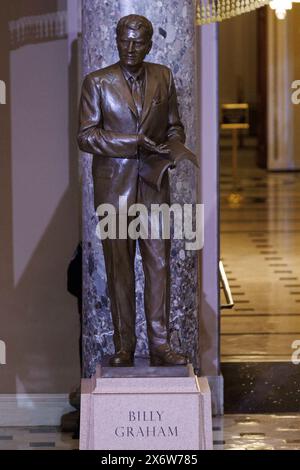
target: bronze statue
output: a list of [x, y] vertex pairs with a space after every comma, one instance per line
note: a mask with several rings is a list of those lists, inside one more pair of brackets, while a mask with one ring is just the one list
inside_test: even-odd
[[[172, 163], [176, 158], [176, 148], [184, 149], [185, 135], [184, 128], [179, 116], [175, 86], [170, 69], [165, 66], [143, 61], [152, 48], [153, 26], [144, 16], [130, 15], [120, 19], [117, 28], [117, 44], [120, 58], [119, 62], [90, 74], [85, 78], [82, 89], [78, 141], [81, 151], [93, 154], [92, 170], [94, 186], [94, 200], [95, 208], [104, 203], [109, 203], [118, 208], [119, 196], [126, 196], [128, 206], [135, 203], [150, 204], [170, 203], [169, 181], [167, 171], [159, 183], [159, 190], [149, 184], [140, 175], [139, 171], [149, 156], [157, 162], [167, 158]], [[150, 362], [151, 366], [164, 366], [183, 365], [187, 363], [187, 358], [171, 350], [169, 339], [170, 281], [169, 261], [170, 257], [170, 240], [158, 239], [138, 239], [145, 277], [145, 312], [149, 342]], [[110, 366], [133, 366], [136, 343], [135, 324], [136, 319], [134, 262], [136, 249], [136, 240], [129, 239], [102, 239], [114, 330], [115, 355], [110, 359]]]

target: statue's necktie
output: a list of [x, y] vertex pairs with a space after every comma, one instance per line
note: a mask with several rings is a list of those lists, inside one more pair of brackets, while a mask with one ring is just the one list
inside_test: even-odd
[[138, 116], [141, 117], [142, 111], [143, 106], [141, 89], [140, 84], [138, 80], [131, 77], [130, 82], [131, 80], [131, 91], [133, 99], [135, 103], [136, 108], [138, 113]]

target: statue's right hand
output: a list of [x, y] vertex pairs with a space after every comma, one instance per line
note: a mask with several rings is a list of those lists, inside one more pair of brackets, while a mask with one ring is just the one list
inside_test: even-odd
[[167, 149], [166, 145], [158, 145], [153, 141], [149, 138], [143, 134], [139, 134], [141, 135], [138, 135], [138, 144], [142, 149], [146, 150], [151, 153], [165, 154], [169, 154], [169, 150]]
[[141, 148], [153, 153], [156, 152], [157, 147], [155, 142], [150, 139], [143, 134], [139, 134], [141, 135], [138, 135], [138, 144]]

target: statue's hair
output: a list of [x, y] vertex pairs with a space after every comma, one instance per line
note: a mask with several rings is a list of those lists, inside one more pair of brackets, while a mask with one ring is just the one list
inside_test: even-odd
[[153, 35], [153, 28], [152, 24], [146, 17], [139, 15], [135, 15], [131, 14], [120, 19], [117, 25], [116, 31], [117, 33], [117, 37], [121, 34], [124, 29], [126, 28], [134, 30], [138, 30], [142, 28], [146, 30], [147, 35], [147, 39], [151, 40]]

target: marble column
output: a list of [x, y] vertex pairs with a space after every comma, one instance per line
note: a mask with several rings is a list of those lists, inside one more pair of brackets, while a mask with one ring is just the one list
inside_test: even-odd
[[[152, 21], [154, 28], [153, 49], [146, 60], [167, 65], [172, 69], [177, 87], [180, 110], [187, 134], [187, 144], [194, 151], [196, 146], [195, 129], [196, 104], [195, 96], [195, 16], [193, 0], [119, 0], [112, 1], [104, 0], [83, 0], [83, 30], [82, 34], [83, 52], [83, 70], [84, 76], [96, 69], [102, 68], [118, 60], [115, 42], [115, 27], [120, 17], [132, 13], [144, 15]], [[96, 219], [92, 204], [93, 188], [91, 177], [91, 156], [85, 154], [82, 158], [83, 199], [83, 359], [84, 376], [88, 377], [94, 372], [95, 366], [105, 354], [111, 354], [113, 350], [112, 334], [113, 334], [102, 249], [101, 244], [95, 235]], [[177, 351], [187, 353], [197, 368], [198, 365], [198, 278], [197, 274], [198, 252], [185, 250], [184, 241], [177, 240], [172, 242], [171, 261], [171, 344]], [[172, 201], [182, 204], [196, 202], [196, 171], [189, 162], [183, 162], [171, 176], [171, 185]], [[140, 257], [138, 252], [136, 267], [137, 291], [137, 334], [138, 338], [137, 353], [143, 355], [147, 353], [148, 348], [143, 306], [143, 275]]]

